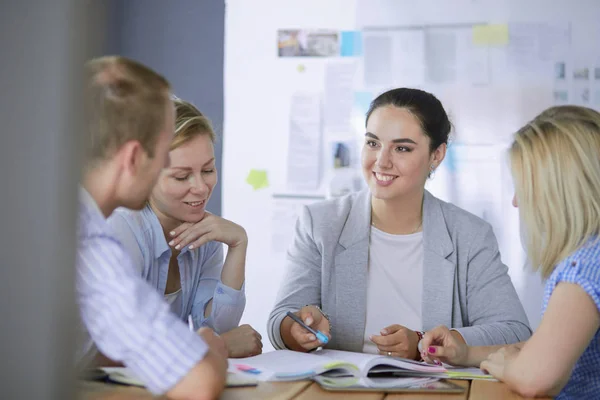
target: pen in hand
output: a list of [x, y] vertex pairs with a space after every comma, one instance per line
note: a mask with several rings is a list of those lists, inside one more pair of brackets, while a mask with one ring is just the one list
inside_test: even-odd
[[328, 343], [329, 339], [325, 334], [320, 331], [318, 331], [305, 324], [300, 318], [293, 313], [289, 311], [288, 310], [287, 314], [290, 318], [296, 322], [305, 329], [315, 335], [315, 336], [321, 343], [326, 344]]

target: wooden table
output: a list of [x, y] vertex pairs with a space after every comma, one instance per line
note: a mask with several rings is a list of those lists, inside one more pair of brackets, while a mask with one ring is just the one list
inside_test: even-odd
[[[220, 398], [224, 400], [286, 400], [290, 399], [305, 400], [326, 400], [330, 399], [345, 400], [430, 400], [436, 399], [443, 400], [502, 400], [507, 399], [512, 400], [523, 399], [522, 397], [510, 391], [506, 385], [498, 382], [480, 381], [465, 381], [453, 380], [452, 382], [467, 388], [462, 394], [395, 394], [360, 392], [329, 392], [321, 389], [319, 385], [311, 381], [277, 383], [273, 382], [261, 382], [257, 387], [237, 388], [227, 388]], [[156, 399], [148, 391], [140, 388], [94, 382], [80, 382], [80, 400], [143, 400]], [[163, 399], [166, 397], [157, 397]]]

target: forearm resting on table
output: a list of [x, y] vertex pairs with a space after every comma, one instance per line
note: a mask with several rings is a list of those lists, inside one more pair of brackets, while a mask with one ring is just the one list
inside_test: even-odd
[[534, 364], [533, 369], [531, 363], [518, 358], [507, 368], [505, 368], [505, 375], [502, 380], [508, 385], [510, 389], [525, 397], [554, 396], [558, 395], [571, 376], [568, 373], [556, 380], [549, 379], [545, 373], [538, 370]]
[[520, 349], [526, 342], [520, 342], [515, 344], [505, 345], [481, 346], [468, 346], [467, 359], [466, 366], [471, 367], [479, 367], [481, 363], [487, 359], [490, 354], [495, 352], [504, 347], [514, 346]]
[[209, 350], [204, 358], [187, 373], [167, 394], [168, 399], [181, 400], [198, 400], [213, 399], [217, 398], [224, 388], [226, 379], [227, 361], [211, 350]]

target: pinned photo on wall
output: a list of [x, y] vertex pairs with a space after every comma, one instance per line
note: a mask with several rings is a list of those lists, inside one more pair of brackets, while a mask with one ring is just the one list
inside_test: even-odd
[[328, 30], [313, 30], [291, 29], [281, 29], [277, 31], [278, 57], [330, 57], [339, 56], [340, 52], [340, 36], [338, 31]]
[[332, 150], [333, 168], [339, 168], [350, 167], [352, 163], [354, 147], [354, 143], [351, 141], [341, 142], [343, 141], [332, 142]]
[[328, 177], [326, 185], [326, 195], [328, 198], [342, 196], [360, 190], [363, 182], [359, 168], [357, 168], [358, 160], [357, 144], [355, 140], [339, 140], [330, 142], [330, 151], [329, 155], [330, 159]]
[[581, 67], [583, 68], [575, 68], [573, 72], [573, 78], [576, 80], [589, 80], [589, 68], [585, 67]]
[[567, 90], [554, 90], [554, 103], [557, 104], [564, 104], [568, 103], [569, 99], [568, 92]]
[[558, 80], [565, 80], [566, 78], [566, 63], [564, 62], [556, 62], [555, 65], [555, 79]]
[[581, 104], [584, 105], [589, 104], [590, 100], [590, 92], [589, 88], [585, 87], [587, 88], [582, 88], [578, 89], [575, 95], [576, 96], [575, 101], [577, 104]]

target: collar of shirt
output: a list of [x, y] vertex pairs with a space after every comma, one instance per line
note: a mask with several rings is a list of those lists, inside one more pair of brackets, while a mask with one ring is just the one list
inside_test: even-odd
[[82, 186], [80, 186], [79, 191], [79, 200], [87, 209], [103, 219], [103, 220], [107, 220], [95, 200], [86, 189]]

